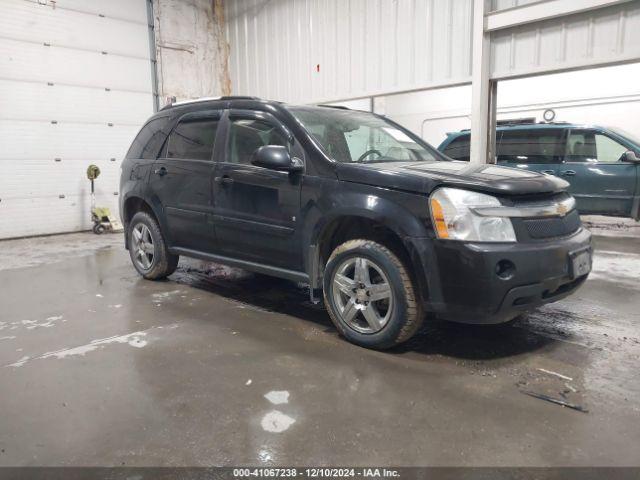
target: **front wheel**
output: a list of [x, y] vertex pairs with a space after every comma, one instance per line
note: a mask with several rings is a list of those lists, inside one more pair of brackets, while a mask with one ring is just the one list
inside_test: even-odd
[[385, 246], [370, 240], [359, 239], [348, 241], [337, 247], [331, 255], [325, 269], [323, 290], [325, 305], [334, 324], [341, 334], [353, 343], [369, 348], [386, 349], [398, 345], [413, 336], [420, 326], [423, 319], [422, 307], [418, 299], [408, 270], [398, 257]]
[[176, 270], [179, 259], [179, 255], [174, 255], [169, 252], [159, 226], [154, 218], [146, 212], [139, 212], [134, 215], [129, 224], [128, 232], [129, 238], [129, 251], [132, 262], [137, 271], [146, 279], [161, 279], [170, 275]]

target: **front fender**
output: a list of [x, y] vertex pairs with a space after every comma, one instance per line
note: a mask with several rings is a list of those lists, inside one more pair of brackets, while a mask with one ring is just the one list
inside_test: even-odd
[[313, 279], [313, 272], [317, 272], [319, 239], [333, 222], [344, 217], [357, 217], [371, 220], [386, 226], [398, 236], [408, 249], [412, 246], [405, 240], [409, 237], [429, 237], [433, 235], [428, 210], [427, 196], [346, 182], [335, 182], [331, 189], [319, 198], [310, 198], [303, 202], [303, 215], [305, 222], [303, 232], [304, 258], [307, 272]]

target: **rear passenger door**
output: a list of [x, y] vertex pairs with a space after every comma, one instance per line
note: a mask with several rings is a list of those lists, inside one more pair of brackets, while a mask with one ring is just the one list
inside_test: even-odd
[[213, 200], [212, 196], [213, 150], [222, 111], [190, 112], [181, 117], [169, 136], [158, 159], [153, 166], [149, 182], [152, 193], [161, 205], [167, 231], [165, 233], [171, 246], [201, 252], [212, 252], [215, 248], [215, 239], [212, 218]]
[[594, 129], [572, 129], [568, 137], [565, 160], [559, 169], [558, 175], [570, 183], [570, 192], [576, 198], [578, 210], [582, 213], [621, 216], [630, 216], [632, 211], [635, 190], [636, 186], [637, 164], [622, 160], [623, 153], [631, 149], [604, 132]]
[[514, 128], [512, 129], [504, 129], [497, 142], [497, 163], [504, 166], [514, 167], [554, 175], [558, 174], [558, 168], [563, 159], [565, 146], [566, 130], [549, 128], [539, 129], [528, 129]]
[[292, 156], [304, 157], [300, 147], [286, 128], [273, 116], [265, 112], [241, 110], [231, 110], [225, 123], [226, 137], [226, 149], [218, 159], [214, 180], [215, 214], [216, 235], [220, 251], [223, 255], [298, 271], [302, 270], [301, 248], [295, 240], [300, 210], [300, 192], [303, 174], [283, 172], [257, 166], [251, 164], [252, 155], [260, 147], [266, 145], [280, 145], [288, 148]]

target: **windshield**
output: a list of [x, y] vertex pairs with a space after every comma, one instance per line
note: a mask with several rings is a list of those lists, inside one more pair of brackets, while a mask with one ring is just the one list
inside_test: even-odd
[[638, 147], [640, 148], [640, 139], [629, 133], [617, 127], [614, 127], [609, 129], [621, 137], [622, 137], [633, 143]]
[[323, 107], [290, 107], [289, 110], [317, 140], [331, 158], [343, 163], [403, 162], [414, 161], [430, 161], [439, 160], [435, 153], [416, 141], [404, 132], [391, 123], [370, 113], [364, 112]]

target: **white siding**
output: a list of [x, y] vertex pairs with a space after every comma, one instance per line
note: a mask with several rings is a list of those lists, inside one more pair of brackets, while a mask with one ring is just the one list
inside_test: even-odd
[[231, 47], [230, 66], [233, 93], [257, 96], [291, 102], [324, 102], [433, 86], [469, 82], [470, 75], [472, 0], [276, 0], [269, 2], [262, 0], [236, 0], [225, 3], [227, 37]]
[[90, 186], [85, 174], [87, 166], [92, 163], [98, 165], [102, 172], [96, 183], [97, 204], [108, 207], [117, 215], [120, 163], [133, 137], [143, 122], [153, 111], [153, 103], [146, 0], [60, 0], [53, 2], [22, 0], [0, 0], [0, 29], [3, 37], [0, 48], [0, 167], [4, 173], [0, 177], [0, 238], [80, 230], [90, 228]]
[[567, 70], [640, 60], [640, 2], [634, 1], [537, 23], [523, 25], [494, 32], [491, 36], [492, 48], [492, 77], [499, 79], [553, 71]]
[[[297, 103], [324, 103], [446, 86], [469, 84], [470, 80], [471, 58], [472, 0], [233, 0], [225, 3], [227, 36], [231, 49], [229, 61], [233, 93], [251, 95]], [[619, 4], [586, 12], [495, 31], [492, 35], [492, 78], [500, 79], [623, 63], [640, 60], [640, 1], [627, 1]], [[544, 2], [538, 0], [491, 0], [491, 10], [517, 9]]]

